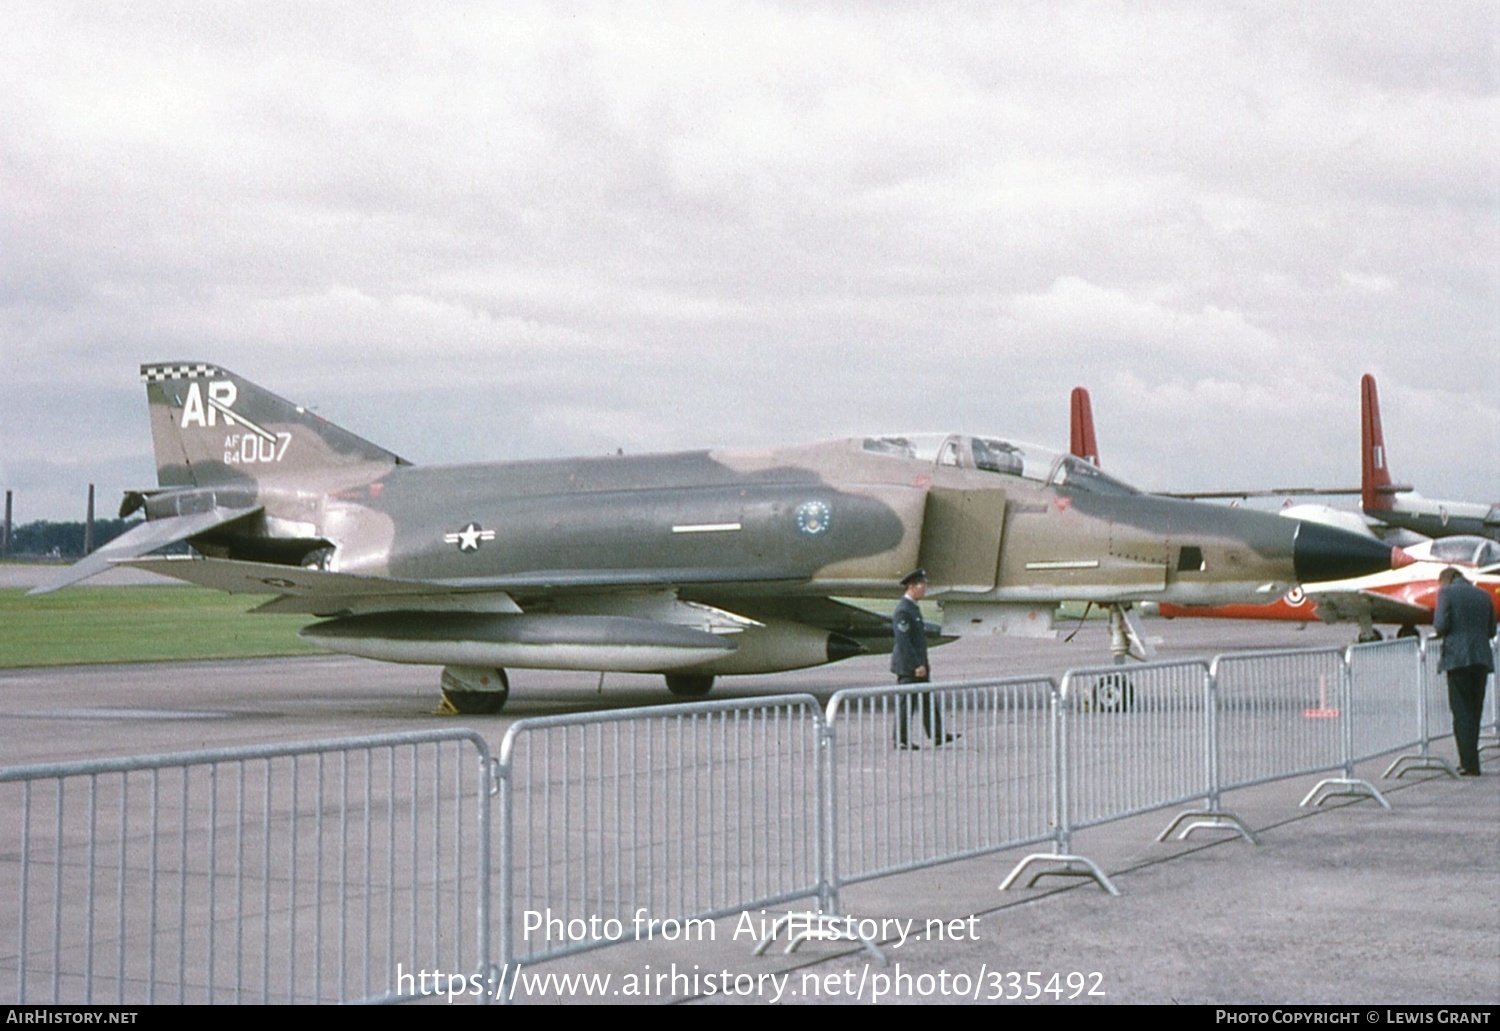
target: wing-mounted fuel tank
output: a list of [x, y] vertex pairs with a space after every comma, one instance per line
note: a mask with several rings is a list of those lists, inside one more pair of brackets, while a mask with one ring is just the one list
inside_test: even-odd
[[616, 616], [455, 612], [387, 612], [353, 616], [317, 622], [299, 632], [304, 639], [329, 650], [392, 662], [477, 667], [510, 667], [631, 672], [660, 672], [698, 664], [733, 653], [737, 646], [731, 639], [692, 628], [645, 619]]

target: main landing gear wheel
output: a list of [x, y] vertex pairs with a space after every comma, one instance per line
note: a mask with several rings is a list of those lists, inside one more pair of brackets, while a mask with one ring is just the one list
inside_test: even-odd
[[669, 692], [678, 697], [689, 698], [699, 698], [708, 694], [713, 685], [715, 677], [710, 675], [667, 674], [664, 679]]
[[508, 679], [503, 669], [459, 666], [449, 666], [442, 669], [441, 690], [443, 701], [438, 713], [461, 715], [491, 715], [499, 713], [507, 701], [509, 689]]
[[1420, 636], [1419, 632], [1415, 626], [1411, 624], [1403, 624], [1398, 630], [1396, 636], [1399, 639], [1416, 637]]

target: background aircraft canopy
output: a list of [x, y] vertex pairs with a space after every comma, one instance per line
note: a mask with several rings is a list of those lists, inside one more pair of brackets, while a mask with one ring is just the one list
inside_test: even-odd
[[1461, 535], [1452, 537], [1434, 539], [1426, 547], [1427, 556], [1432, 561], [1474, 566], [1482, 568], [1500, 563], [1500, 543], [1473, 535]]

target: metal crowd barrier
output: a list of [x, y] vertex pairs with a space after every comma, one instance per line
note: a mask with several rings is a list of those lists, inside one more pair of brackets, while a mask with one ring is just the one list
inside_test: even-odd
[[1304, 805], [1341, 795], [1369, 796], [1388, 809], [1390, 805], [1371, 783], [1355, 778], [1355, 764], [1407, 748], [1421, 747], [1421, 767], [1453, 770], [1443, 760], [1429, 759], [1431, 680], [1422, 643], [1412, 638], [1336, 650], [1269, 651], [1220, 656], [1207, 669], [1197, 662], [1074, 670], [1064, 676], [1057, 715], [1057, 804], [1054, 852], [1025, 856], [1005, 880], [1001, 889], [1010, 887], [1035, 863], [1059, 864], [1036, 875], [1029, 883], [1049, 874], [1091, 877], [1112, 894], [1117, 890], [1094, 862], [1072, 850], [1072, 831], [1202, 799], [1206, 809], [1181, 813], [1158, 837], [1164, 840], [1185, 823], [1181, 836], [1204, 827], [1234, 830], [1253, 843], [1256, 837], [1242, 821], [1221, 807], [1224, 792], [1296, 776], [1333, 772], [1302, 799]]
[[1000, 886], [1003, 891], [1013, 886], [1032, 865], [1047, 864], [1028, 884], [1048, 875], [1088, 876], [1113, 895], [1119, 892], [1095, 862], [1072, 851], [1072, 831], [1200, 799], [1209, 802], [1212, 743], [1211, 699], [1208, 667], [1199, 661], [1157, 663], [1128, 667], [1117, 665], [1069, 671], [1054, 693], [1053, 775], [1055, 808], [1051, 852], [1029, 854], [1018, 863]]
[[1500, 732], [1500, 698], [1496, 698], [1500, 691], [1500, 635], [1494, 641], [1494, 664], [1496, 672], [1491, 675], [1487, 683], [1486, 700], [1488, 715], [1482, 722], [1481, 730], [1489, 737], [1487, 742], [1482, 739], [1481, 748], [1500, 748], [1500, 741], [1495, 740]]
[[1500, 690], [1500, 635], [1494, 640], [1494, 664], [1497, 670], [1490, 677], [1487, 685], [1486, 702], [1489, 714], [1483, 725], [1493, 733], [1500, 728], [1500, 698], [1496, 698]]
[[1430, 740], [1452, 734], [1452, 720], [1448, 697], [1446, 676], [1439, 668], [1441, 656], [1441, 642], [1423, 641], [1421, 695], [1426, 728], [1421, 754], [1424, 758], [1430, 755]]
[[[1067, 747], [1064, 752], [1065, 832], [1208, 798], [1209, 674], [1207, 664], [1195, 661], [1069, 671], [1060, 686]], [[1060, 847], [1069, 848], [1067, 837], [1059, 837]]]
[[287, 1003], [374, 1000], [418, 993], [417, 982], [400, 980], [400, 970], [479, 971], [489, 951], [489, 755], [485, 741], [472, 731], [457, 730], [0, 769], [0, 898], [16, 899], [16, 917], [0, 966], [12, 966], [14, 1000], [93, 1004], [270, 1002]]
[[1341, 718], [1347, 671], [1343, 652], [1338, 649], [1317, 649], [1300, 651], [1274, 650], [1216, 656], [1210, 666], [1216, 697], [1215, 713], [1218, 748], [1215, 771], [1217, 793], [1282, 779], [1339, 769], [1343, 764]]
[[1349, 673], [1348, 725], [1350, 733], [1350, 748], [1346, 763], [1346, 773], [1352, 776], [1352, 765], [1402, 749], [1420, 746], [1424, 739], [1422, 693], [1411, 688], [1422, 683], [1424, 657], [1420, 639], [1409, 637], [1376, 643], [1351, 645], [1345, 654]]
[[800, 695], [519, 720], [509, 728], [500, 749], [501, 819], [499, 930], [501, 971], [511, 971], [518, 961], [535, 962], [636, 939], [679, 940], [703, 932], [703, 920], [802, 898], [826, 898], [828, 876], [821, 866], [823, 836], [819, 752], [824, 722], [816, 699]]
[[[1404, 640], [1351, 648], [1240, 653], [1213, 660], [1071, 670], [1059, 684], [1046, 677], [839, 691], [826, 706], [803, 694], [516, 721], [493, 759], [480, 736], [460, 730], [0, 770], [0, 899], [16, 900], [13, 951], [0, 946], [0, 984], [13, 974], [16, 1000], [97, 1003], [382, 1001], [444, 990], [495, 997], [516, 967], [629, 940], [693, 940], [716, 918], [805, 899], [834, 915], [842, 885], [1040, 842], [1053, 850], [1024, 858], [1001, 887], [1009, 887], [1032, 861], [1061, 862], [1059, 873], [1089, 876], [1116, 891], [1092, 860], [1073, 853], [1073, 832], [1171, 807], [1201, 803], [1177, 819], [1253, 834], [1221, 805], [1224, 792], [1334, 770], [1334, 787], [1371, 786], [1353, 780], [1355, 764], [1407, 748], [1420, 766], [1455, 772], [1430, 747], [1452, 727], [1436, 648]], [[417, 978], [442, 970], [450, 980], [441, 986]]]
[[1051, 832], [1052, 679], [1044, 677], [1021, 677], [995, 681], [934, 685], [913, 689], [868, 688], [839, 691], [828, 701], [830, 842], [828, 865], [835, 887], [884, 875], [1045, 840]]
[[[1446, 674], [1439, 670], [1441, 658], [1441, 643], [1433, 639], [1423, 639], [1423, 683], [1427, 717], [1433, 736], [1440, 737], [1451, 734], [1452, 724], [1448, 696]], [[1500, 749], [1500, 718], [1500, 699], [1496, 698], [1500, 683], [1500, 677], [1492, 673], [1487, 682], [1479, 745], [1481, 752]], [[1500, 635], [1493, 642], [1495, 668], [1500, 672]], [[1448, 765], [1440, 760], [1436, 760], [1435, 764]]]

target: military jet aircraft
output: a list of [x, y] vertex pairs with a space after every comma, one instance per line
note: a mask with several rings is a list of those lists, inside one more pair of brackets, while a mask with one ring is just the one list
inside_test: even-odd
[[[1294, 583], [1356, 576], [1391, 567], [1392, 548], [1336, 530], [1268, 515], [1143, 494], [1072, 456], [1000, 438], [958, 435], [871, 436], [775, 449], [578, 458], [454, 466], [417, 466], [214, 364], [176, 361], [143, 365], [158, 472], [158, 488], [128, 492], [121, 513], [144, 509], [148, 520], [35, 591], [53, 590], [123, 562], [230, 592], [276, 596], [256, 610], [323, 616], [300, 633], [330, 650], [382, 660], [441, 666], [445, 705], [463, 713], [497, 712], [508, 695], [507, 667], [659, 673], [677, 696], [702, 696], [718, 675], [773, 672], [818, 665], [890, 645], [887, 619], [837, 598], [893, 597], [900, 576], [921, 564], [944, 599], [944, 634], [1039, 631], [1063, 600], [1115, 604], [1147, 598], [1201, 605], [1274, 598]], [[194, 555], [139, 557], [184, 540]]]

